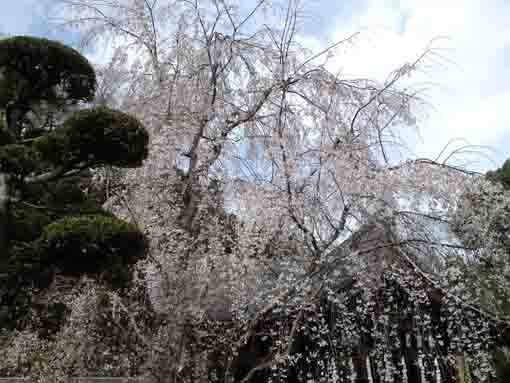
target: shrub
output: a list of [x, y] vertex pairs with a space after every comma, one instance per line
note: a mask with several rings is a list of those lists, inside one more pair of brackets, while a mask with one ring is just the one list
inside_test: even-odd
[[121, 167], [131, 167], [140, 166], [148, 154], [148, 144], [149, 136], [142, 124], [135, 118], [127, 114], [104, 107], [100, 107], [92, 109], [84, 110], [74, 113], [64, 124], [65, 134], [68, 140], [68, 150], [73, 153], [78, 161], [89, 161]]
[[104, 271], [120, 270], [134, 263], [143, 256], [147, 247], [146, 239], [136, 226], [116, 218], [102, 215], [82, 215], [84, 216], [67, 217], [53, 223], [44, 228], [41, 240], [44, 248], [43, 252], [59, 266], [64, 274], [79, 275], [84, 273], [99, 274]]

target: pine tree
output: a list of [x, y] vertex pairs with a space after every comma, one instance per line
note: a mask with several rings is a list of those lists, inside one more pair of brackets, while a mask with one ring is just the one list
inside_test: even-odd
[[[0, 297], [0, 329], [23, 328], [27, 323], [27, 315], [33, 306], [32, 294], [48, 288], [57, 275], [77, 279], [85, 274], [103, 283], [118, 288], [126, 285], [129, 281], [132, 265], [146, 254], [147, 240], [136, 226], [116, 218], [101, 208], [101, 202], [96, 194], [86, 192], [90, 179], [90, 170], [101, 166], [138, 167], [148, 155], [148, 133], [140, 122], [132, 116], [105, 107], [87, 108], [87, 104], [93, 100], [96, 86], [96, 76], [91, 64], [77, 51], [58, 42], [40, 38], [20, 36], [0, 40]], [[43, 324], [49, 332], [57, 330], [66, 308], [46, 307], [43, 311], [49, 314]]]

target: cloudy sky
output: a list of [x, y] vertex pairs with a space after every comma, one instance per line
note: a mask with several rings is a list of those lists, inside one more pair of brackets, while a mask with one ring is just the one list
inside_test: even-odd
[[[455, 142], [457, 146], [467, 143], [489, 147], [485, 152], [490, 158], [471, 165], [479, 169], [494, 168], [510, 157], [510, 0], [306, 0], [316, 17], [307, 24], [306, 33], [310, 46], [318, 48], [327, 42], [341, 39], [357, 31], [361, 32], [359, 39], [354, 46], [350, 46], [334, 61], [330, 63], [330, 68], [361, 77], [368, 76], [383, 80], [391, 71], [401, 64], [412, 61], [429, 46], [439, 55], [435, 60], [429, 60], [423, 72], [415, 80], [414, 84], [427, 90], [423, 93], [430, 106], [419, 111], [419, 130], [422, 138], [412, 145], [416, 155], [436, 156], [445, 144], [454, 139], [465, 139]], [[77, 37], [71, 33], [56, 32], [47, 25], [47, 16], [53, 0], [2, 0], [2, 12], [0, 16], [0, 33], [17, 34], [33, 34], [56, 38], [72, 43]]]

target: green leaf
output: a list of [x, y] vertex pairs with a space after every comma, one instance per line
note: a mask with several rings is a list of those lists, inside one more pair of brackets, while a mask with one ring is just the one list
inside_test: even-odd
[[[146, 254], [147, 244], [145, 237], [136, 226], [116, 218], [102, 215], [83, 215], [72, 217], [66, 217], [45, 227], [41, 239], [44, 249], [44, 253], [62, 268], [63, 272], [72, 275], [80, 275], [86, 273], [100, 273], [105, 270], [118, 267], [120, 265], [131, 265]], [[117, 248], [121, 251], [112, 251]]]
[[27, 175], [39, 169], [40, 153], [34, 149], [30, 147], [18, 144], [11, 144], [9, 145], [0, 146], [0, 171], [17, 175]]
[[94, 97], [96, 85], [96, 78], [94, 70], [88, 60], [77, 51], [58, 42], [41, 38], [22, 36], [18, 36], [0, 40], [0, 68], [4, 70], [8, 78], [15, 78], [25, 83], [23, 95], [31, 100], [51, 99], [54, 95], [54, 87], [60, 87], [65, 93], [67, 99], [77, 101], [91, 101]]
[[149, 137], [145, 128], [136, 118], [124, 113], [104, 107], [98, 107], [77, 112], [67, 119], [64, 125], [64, 133], [68, 141], [68, 150], [73, 153], [78, 161], [89, 161], [93, 163], [104, 164], [121, 167], [134, 167], [141, 166], [143, 161], [147, 157]]

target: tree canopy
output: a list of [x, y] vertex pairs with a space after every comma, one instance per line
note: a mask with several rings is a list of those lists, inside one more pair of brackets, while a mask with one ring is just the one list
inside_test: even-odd
[[[102, 200], [88, 191], [91, 184], [91, 171], [102, 166], [135, 167], [142, 164], [148, 153], [148, 133], [140, 121], [125, 113], [104, 107], [91, 107], [87, 103], [93, 101], [96, 87], [95, 72], [88, 60], [77, 51], [58, 42], [35, 37], [19, 36], [0, 40], [0, 117], [0, 175], [4, 184], [0, 209], [0, 306], [0, 328], [23, 329], [38, 325], [29, 319], [34, 308], [59, 277], [73, 277], [78, 281], [81, 276], [88, 276], [114, 288], [123, 288], [129, 284], [132, 266], [146, 255], [147, 239], [137, 226], [115, 217], [101, 207]], [[44, 322], [37, 328], [47, 334]], [[58, 331], [58, 325], [52, 331]]]
[[[251, 8], [232, 0], [191, 2], [62, 0], [68, 24], [78, 24], [84, 40], [112, 43], [113, 56], [107, 65], [97, 67], [95, 80], [75, 53], [45, 40], [5, 39], [22, 52], [33, 46], [33, 54], [4, 54], [4, 134], [0, 134], [4, 198], [1, 233], [9, 255], [3, 268], [12, 286], [1, 301], [26, 311], [8, 313], [16, 323], [0, 351], [0, 365], [8, 371], [47, 380], [88, 375], [138, 376], [162, 382], [271, 382], [412, 383], [494, 382], [495, 354], [510, 342], [510, 316], [502, 299], [509, 279], [505, 218], [510, 199], [503, 188], [455, 162], [457, 151], [442, 154], [444, 161], [407, 156], [405, 139], [416, 127], [416, 111], [424, 104], [419, 90], [411, 85], [412, 75], [438, 57], [433, 47], [392, 71], [385, 81], [348, 77], [325, 64], [358, 37], [358, 33], [315, 53], [302, 46], [302, 2], [259, 1]], [[46, 69], [35, 63], [42, 46], [71, 56], [69, 68], [59, 61]], [[50, 301], [56, 315], [41, 315]], [[97, 99], [89, 98], [91, 89], [97, 89]], [[52, 71], [57, 67], [70, 78]]]
[[6, 107], [11, 103], [29, 104], [43, 101], [50, 102], [59, 99], [66, 102], [91, 101], [94, 97], [96, 85], [96, 78], [94, 69], [85, 57], [75, 50], [59, 42], [36, 37], [22, 36], [11, 37], [0, 40], [0, 68], [2, 68], [2, 85], [1, 106]]

